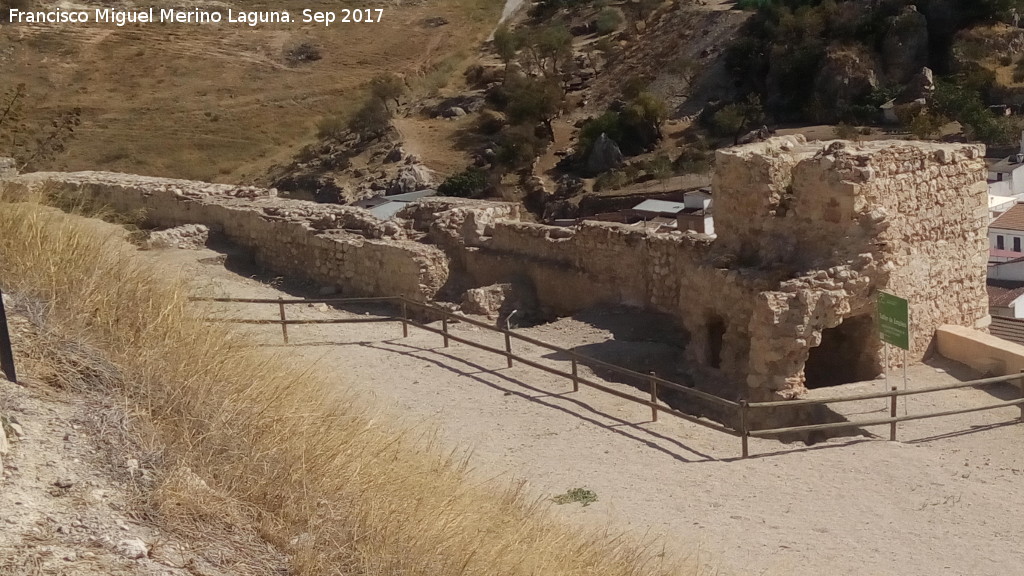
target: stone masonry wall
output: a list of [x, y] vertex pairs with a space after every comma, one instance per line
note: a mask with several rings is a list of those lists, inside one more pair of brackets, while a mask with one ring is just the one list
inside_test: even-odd
[[432, 198], [409, 205], [396, 220], [381, 222], [359, 209], [280, 199], [265, 190], [101, 173], [33, 174], [8, 180], [30, 187], [44, 185], [79, 194], [122, 211], [145, 210], [148, 218], [162, 227], [198, 222], [252, 250], [261, 264], [278, 272], [337, 286], [345, 293], [457, 299], [463, 290], [496, 283], [517, 282], [530, 284], [540, 305], [555, 314], [569, 314], [597, 305], [626, 305], [672, 314], [690, 334], [685, 360], [720, 394], [755, 399], [796, 397], [806, 389], [806, 368], [820, 359], [837, 330], [843, 329], [857, 367], [837, 365], [835, 370], [881, 370], [874, 308], [880, 289], [909, 299], [913, 325], [910, 361], [923, 359], [940, 323], [985, 328], [988, 319], [985, 283], [987, 208], [983, 151], [979, 146], [910, 142], [808, 143], [801, 137], [786, 137], [718, 151], [713, 189], [717, 238], [680, 233], [658, 234], [619, 224], [589, 222], [569, 229], [521, 222], [517, 205]]

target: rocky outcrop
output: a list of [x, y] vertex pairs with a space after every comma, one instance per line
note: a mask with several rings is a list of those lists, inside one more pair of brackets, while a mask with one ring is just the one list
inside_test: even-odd
[[902, 84], [908, 81], [922, 68], [928, 65], [929, 47], [928, 21], [913, 4], [905, 7], [901, 14], [892, 19], [890, 27], [884, 38], [882, 46], [882, 59], [885, 66], [886, 75], [890, 81]]
[[814, 89], [819, 101], [829, 103], [829, 107], [837, 111], [844, 110], [869, 94], [879, 86], [875, 63], [866, 51], [853, 48], [830, 48], [827, 52], [821, 69], [815, 81]]
[[617, 168], [622, 165], [624, 158], [619, 146], [605, 134], [603, 132], [598, 139], [594, 142], [586, 163], [586, 169], [593, 174], [599, 174]]

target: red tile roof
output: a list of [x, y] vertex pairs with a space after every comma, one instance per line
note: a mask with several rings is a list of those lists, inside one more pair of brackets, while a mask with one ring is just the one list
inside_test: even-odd
[[997, 218], [990, 224], [990, 228], [1002, 229], [1018, 231], [1024, 231], [1024, 204], [1016, 204]]
[[1024, 295], [1024, 283], [1012, 281], [1004, 281], [988, 279], [987, 284], [987, 289], [990, 307], [1008, 307], [1018, 298]]

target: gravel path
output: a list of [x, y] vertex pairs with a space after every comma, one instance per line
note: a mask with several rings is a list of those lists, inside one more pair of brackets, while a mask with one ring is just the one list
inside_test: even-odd
[[[291, 327], [291, 346], [282, 347], [277, 326], [249, 326], [253, 339], [337, 375], [338, 384], [370, 394], [425, 433], [436, 428], [443, 443], [471, 450], [471, 468], [482, 477], [523, 478], [538, 497], [548, 497], [578, 486], [594, 490], [600, 499], [590, 506], [566, 505], [555, 509], [573, 522], [627, 531], [639, 538], [654, 538], [670, 558], [688, 557], [714, 573], [802, 576], [928, 576], [956, 574], [1003, 576], [1019, 572], [1024, 556], [1021, 545], [1024, 466], [1016, 408], [902, 424], [898, 443], [866, 438], [836, 439], [810, 447], [751, 439], [752, 459], [738, 460], [739, 440], [666, 416], [654, 424], [647, 409], [586, 388], [574, 394], [568, 381], [525, 367], [505, 368], [505, 359], [458, 344], [442, 349], [440, 337], [414, 328], [404, 340], [397, 323]], [[150, 255], [201, 280], [207, 292], [240, 297], [277, 297], [282, 291], [198, 261], [213, 252], [153, 251]], [[999, 388], [989, 392], [966, 390], [909, 398], [908, 411], [993, 403], [1017, 391]], [[609, 337], [593, 324], [564, 320], [522, 331], [565, 347]], [[911, 367], [910, 386], [924, 386], [975, 377], [954, 364]], [[853, 418], [879, 416], [885, 400], [843, 406]], [[288, 314], [295, 317], [343, 317], [353, 312], [294, 306]], [[814, 392], [820, 394], [844, 394], [883, 389], [879, 380]], [[274, 317], [276, 306], [224, 309], [244, 317]], [[460, 323], [452, 329], [500, 347], [500, 339]], [[546, 352], [522, 346], [517, 353], [543, 358]], [[887, 437], [887, 428], [875, 428], [872, 433]]]

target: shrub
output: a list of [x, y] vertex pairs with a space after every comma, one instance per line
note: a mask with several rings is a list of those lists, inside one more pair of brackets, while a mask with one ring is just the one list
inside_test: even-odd
[[623, 22], [623, 18], [619, 11], [610, 7], [606, 7], [599, 12], [596, 18], [595, 23], [597, 34], [604, 35], [617, 31]]
[[348, 122], [348, 128], [353, 131], [365, 137], [374, 138], [379, 137], [390, 125], [391, 114], [389, 110], [382, 101], [376, 98], [372, 98], [367, 100], [364, 104], [352, 117]]
[[487, 189], [487, 174], [482, 170], [471, 167], [457, 174], [448, 177], [442, 184], [438, 186], [437, 192], [439, 196], [457, 197], [464, 198], [472, 198], [480, 196]]
[[320, 60], [322, 56], [318, 47], [309, 42], [301, 42], [285, 49], [285, 60], [290, 64], [296, 64]]
[[345, 119], [338, 115], [331, 115], [321, 118], [317, 124], [317, 131], [316, 135], [318, 139], [327, 139], [340, 141], [348, 131], [348, 124]]

